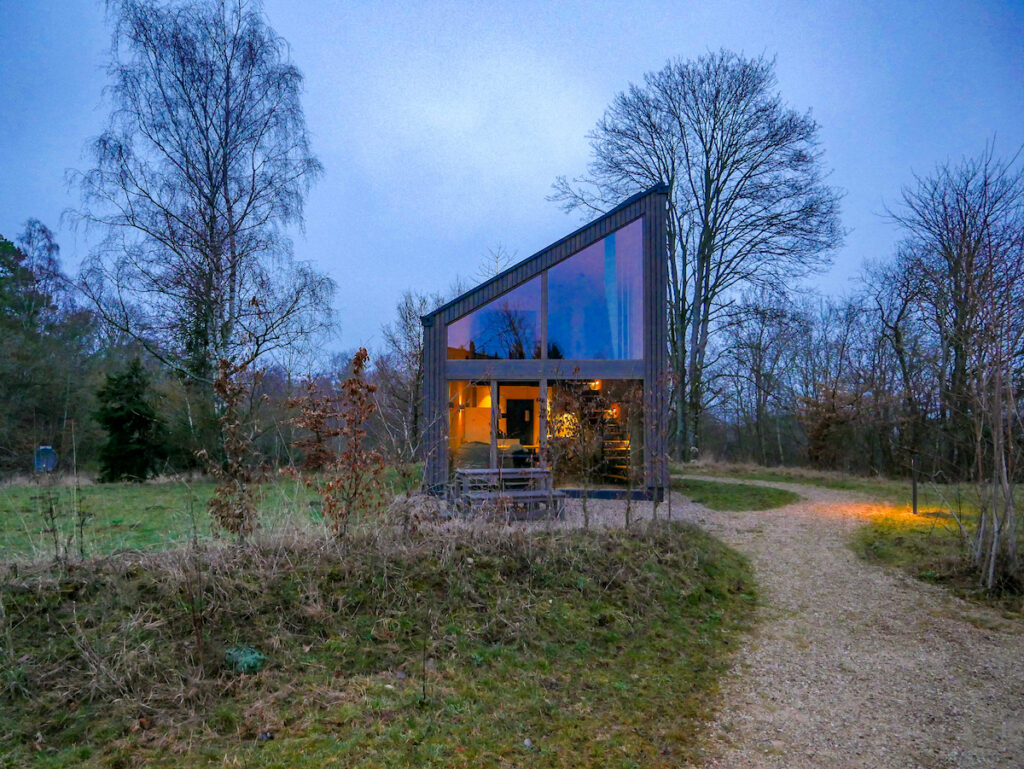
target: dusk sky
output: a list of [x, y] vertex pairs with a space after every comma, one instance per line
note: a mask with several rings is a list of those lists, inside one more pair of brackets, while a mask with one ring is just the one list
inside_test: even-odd
[[[588, 160], [587, 134], [616, 93], [676, 57], [690, 58], [723, 47], [749, 55], [776, 55], [779, 90], [790, 107], [814, 112], [833, 184], [845, 191], [841, 218], [849, 233], [832, 269], [814, 282], [823, 293], [849, 293], [864, 260], [890, 255], [898, 233], [883, 217], [885, 205], [897, 203], [900, 187], [944, 160], [977, 154], [994, 138], [998, 155], [1011, 156], [1024, 142], [1024, 2], [643, 2], [389, 3], [267, 0], [265, 10], [271, 24], [290, 43], [293, 60], [306, 75], [305, 110], [315, 150], [327, 170], [307, 201], [305, 233], [294, 232], [296, 258], [313, 261], [337, 280], [341, 331], [330, 347], [375, 346], [402, 290], [445, 291], [457, 275], [472, 277], [488, 250], [499, 245], [523, 259], [582, 223], [545, 200], [555, 176], [581, 174]], [[0, 234], [13, 239], [29, 217], [39, 218], [58, 232], [66, 270], [74, 272], [89, 243], [60, 222], [62, 211], [78, 202], [63, 182], [66, 169], [87, 167], [86, 145], [103, 127], [110, 106], [102, 101], [109, 41], [102, 2], [0, 0]]]

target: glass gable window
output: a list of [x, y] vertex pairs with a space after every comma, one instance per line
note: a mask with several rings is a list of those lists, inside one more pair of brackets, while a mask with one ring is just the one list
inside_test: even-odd
[[541, 357], [541, 338], [540, 321], [541, 299], [541, 278], [536, 277], [448, 325], [448, 359], [524, 359]]
[[643, 334], [642, 220], [636, 220], [554, 266], [548, 270], [548, 357], [554, 359], [641, 359], [643, 355]]

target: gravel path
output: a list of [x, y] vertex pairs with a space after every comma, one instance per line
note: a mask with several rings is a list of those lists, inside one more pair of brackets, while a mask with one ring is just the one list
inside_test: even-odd
[[759, 767], [874, 768], [1024, 767], [1024, 624], [952, 597], [944, 590], [859, 560], [847, 545], [851, 531], [871, 517], [877, 508], [852, 494], [794, 484], [765, 484], [794, 490], [805, 498], [803, 502], [773, 511], [736, 513], [718, 512], [684, 502], [676, 506], [684, 518], [701, 525], [750, 557], [762, 591], [759, 624], [723, 685], [722, 706], [716, 721], [709, 725], [708, 767], [751, 768]]

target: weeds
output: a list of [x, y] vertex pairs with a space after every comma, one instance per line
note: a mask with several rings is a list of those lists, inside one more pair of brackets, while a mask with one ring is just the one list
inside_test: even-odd
[[195, 657], [198, 670], [201, 676], [205, 657], [204, 648], [206, 593], [206, 586], [203, 579], [203, 572], [201, 566], [201, 559], [198, 555], [198, 545], [194, 544], [187, 550], [183, 564], [182, 577], [182, 585], [185, 609], [187, 613], [195, 642]]
[[40, 506], [42, 521], [41, 533], [48, 538], [52, 544], [53, 561], [55, 565], [63, 566], [67, 549], [66, 543], [61, 541], [61, 525], [55, 495], [50, 487], [42, 487], [46, 490], [41, 492], [34, 499]]
[[[537, 746], [531, 760], [542, 767], [594, 763], [614, 752], [626, 765], [667, 766], [691, 758], [731, 636], [746, 622], [753, 588], [745, 561], [692, 527], [636, 525], [633, 532], [548, 533], [489, 527], [425, 527], [409, 538], [354, 533], [343, 553], [332, 541], [257, 535], [245, 546], [212, 543], [199, 549], [87, 561], [69, 578], [31, 570], [0, 584], [13, 644], [25, 655], [26, 698], [1, 695], [14, 762], [81, 763], [75, 751], [89, 748], [88, 765], [136, 764], [177, 766], [235, 762], [246, 765], [319, 766], [328, 754], [350, 766], [465, 766], [520, 762], [525, 737]], [[223, 659], [226, 649], [251, 645], [267, 656], [266, 666], [256, 674], [233, 673]], [[196, 617], [202, 617], [203, 670], [188, 667], [189, 651], [198, 644]]]
[[[384, 455], [366, 445], [366, 425], [377, 409], [373, 396], [376, 387], [365, 379], [364, 372], [369, 356], [364, 347], [353, 356], [350, 376], [343, 381], [337, 394], [321, 393], [311, 384], [307, 386], [307, 395], [291, 403], [302, 408], [294, 423], [310, 432], [310, 437], [301, 439], [294, 446], [307, 452], [303, 465], [323, 470], [322, 475], [305, 478], [305, 484], [319, 495], [321, 513], [339, 539], [348, 536], [350, 522], [355, 518], [372, 517], [384, 509]], [[333, 437], [341, 440], [341, 452], [334, 452], [325, 442]]]
[[[210, 474], [219, 481], [208, 504], [211, 516], [221, 529], [243, 540], [254, 532], [259, 525], [255, 496], [258, 478], [253, 466], [252, 435], [247, 434], [246, 401], [256, 390], [262, 373], [256, 371], [253, 384], [244, 382], [246, 367], [235, 365], [223, 358], [218, 365], [218, 376], [214, 382], [214, 390], [222, 405], [222, 414], [219, 420], [222, 439], [223, 461], [216, 461], [203, 451], [199, 452], [200, 459], [205, 460]], [[247, 410], [252, 411], [252, 402]]]
[[39, 478], [34, 485], [35, 491], [29, 498], [39, 526], [38, 531], [46, 542], [54, 567], [66, 568], [69, 560], [76, 555], [80, 558], [86, 558], [86, 529], [93, 515], [82, 502], [81, 488], [76, 477], [73, 485], [65, 491], [57, 487], [51, 477]]

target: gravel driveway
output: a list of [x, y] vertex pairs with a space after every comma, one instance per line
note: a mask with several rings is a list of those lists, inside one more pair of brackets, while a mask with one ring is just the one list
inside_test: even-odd
[[778, 510], [740, 513], [718, 512], [686, 503], [677, 506], [683, 517], [701, 525], [750, 557], [761, 588], [760, 622], [722, 686], [722, 706], [716, 721], [710, 724], [706, 766], [745, 769], [749, 767], [879, 768], [1024, 767], [1024, 623], [1004, 619], [996, 612], [964, 602], [935, 587], [859, 560], [847, 545], [852, 530], [871, 518], [876, 508], [853, 494], [793, 484], [764, 484], [797, 491], [805, 501]]

